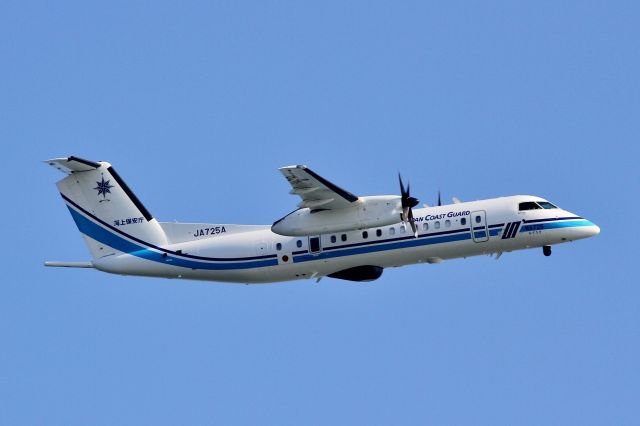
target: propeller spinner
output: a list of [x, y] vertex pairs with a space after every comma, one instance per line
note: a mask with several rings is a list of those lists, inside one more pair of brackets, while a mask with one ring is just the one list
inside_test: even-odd
[[414, 235], [416, 237], [418, 236], [418, 232], [413, 215], [412, 208], [419, 204], [419, 199], [410, 196], [410, 183], [408, 183], [406, 189], [405, 188], [400, 174], [398, 174], [399, 181], [401, 192], [401, 199], [402, 211], [401, 218], [404, 223], [409, 222]]

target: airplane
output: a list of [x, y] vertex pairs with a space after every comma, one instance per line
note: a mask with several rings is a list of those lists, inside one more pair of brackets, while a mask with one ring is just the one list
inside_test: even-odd
[[377, 280], [384, 269], [422, 263], [436, 264], [449, 259], [491, 254], [497, 259], [505, 252], [542, 247], [545, 256], [550, 256], [552, 245], [599, 235], [600, 228], [592, 222], [536, 196], [520, 195], [466, 202], [454, 198], [454, 204], [416, 208], [419, 203], [398, 175], [401, 195], [358, 196], [334, 184], [303, 165], [286, 166], [279, 169], [292, 188], [290, 193], [302, 199], [296, 209], [270, 225], [159, 222], [142, 203], [109, 162], [95, 162], [72, 156], [52, 159], [45, 162], [68, 175], [56, 184], [93, 258], [90, 262], [46, 261], [45, 266], [87, 268], [115, 274], [252, 284], [328, 277], [356, 282]]

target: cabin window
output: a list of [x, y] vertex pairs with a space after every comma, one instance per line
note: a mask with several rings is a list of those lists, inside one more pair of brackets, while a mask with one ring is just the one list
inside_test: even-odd
[[389, 230], [389, 234], [391, 235], [395, 235], [395, 233], [396, 231], [394, 227], [390, 227]]
[[544, 202], [540, 202], [536, 203], [538, 204], [544, 209], [555, 209], [558, 207], [553, 204], [547, 201], [542, 201]]
[[382, 231], [381, 229], [377, 229], [376, 231], [376, 235], [377, 237], [381, 237], [382, 235]]
[[448, 228], [451, 226], [451, 221], [449, 220], [445, 220], [445, 227]]
[[341, 236], [341, 240], [342, 242], [346, 242], [347, 240], [347, 236], [346, 234], [342, 234]]
[[282, 245], [281, 243], [277, 243], [276, 246], [276, 250], [278, 251], [282, 250]]
[[424, 222], [426, 223], [423, 223], [423, 230], [427, 231], [429, 228], [429, 227], [428, 223]]
[[330, 237], [331, 243], [336, 243], [337, 239], [335, 235], [333, 235]]
[[301, 240], [297, 240], [296, 242], [296, 246], [299, 248], [303, 247], [302, 246], [302, 242]]
[[482, 220], [480, 215], [476, 215], [475, 218], [475, 222], [479, 224], [481, 223], [481, 219]]
[[363, 239], [367, 239], [368, 237], [368, 233], [367, 231], [363, 231], [362, 233], [362, 237]]
[[436, 221], [434, 224], [434, 228], [436, 229], [440, 229], [440, 221]]
[[543, 208], [541, 207], [535, 202], [523, 202], [519, 204], [519, 211], [524, 211], [531, 210], [539, 209]]
[[402, 234], [406, 232], [406, 227], [403, 225], [401, 225], [400, 228], [400, 233]]
[[462, 226], [463, 225], [466, 225], [466, 218], [461, 218], [460, 222]]

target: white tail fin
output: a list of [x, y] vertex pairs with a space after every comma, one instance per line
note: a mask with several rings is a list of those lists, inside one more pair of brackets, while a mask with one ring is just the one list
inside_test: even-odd
[[94, 162], [75, 157], [50, 159], [47, 163], [69, 175], [56, 184], [87, 244], [94, 259], [119, 252], [126, 251], [123, 236], [130, 240], [140, 240], [148, 244], [159, 246], [165, 245], [168, 241], [162, 228], [108, 162]]

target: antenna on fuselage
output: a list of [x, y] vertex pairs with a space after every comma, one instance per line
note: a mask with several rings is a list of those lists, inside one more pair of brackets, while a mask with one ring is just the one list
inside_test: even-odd
[[438, 190], [438, 198], [437, 205], [440, 206], [442, 205], [441, 198], [441, 192], [442, 191]]

